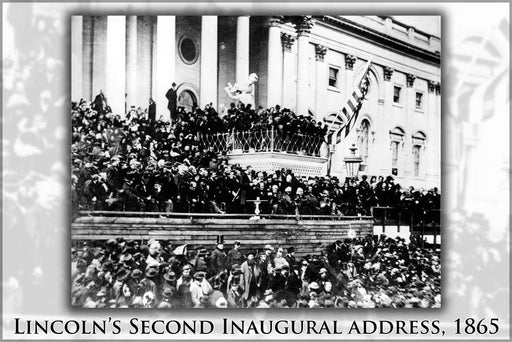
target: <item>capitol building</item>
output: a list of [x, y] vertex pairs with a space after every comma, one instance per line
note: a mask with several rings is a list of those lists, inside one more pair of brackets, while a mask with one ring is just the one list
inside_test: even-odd
[[[72, 100], [77, 101], [82, 98], [91, 101], [103, 89], [113, 113], [123, 115], [131, 106], [147, 108], [151, 97], [156, 103], [157, 115], [169, 119], [165, 94], [173, 82], [177, 84], [178, 105], [190, 109], [195, 105], [203, 107], [211, 102], [219, 111], [234, 102], [223, 89], [228, 85], [246, 81], [250, 73], [258, 75], [254, 100], [257, 107], [269, 108], [277, 105], [290, 109], [299, 115], [312, 116], [317, 122], [341, 111], [360, 80], [365, 67], [370, 60], [368, 93], [363, 101], [354, 127], [344, 140], [331, 149], [331, 175], [346, 177], [345, 159], [354, 143], [362, 160], [358, 174], [392, 176], [403, 186], [427, 187], [440, 186], [441, 176], [441, 68], [440, 17], [329, 16], [237, 16], [117, 16], [72, 16], [71, 48]], [[298, 155], [261, 155], [259, 159], [253, 154], [233, 155], [232, 161], [266, 168], [273, 160], [283, 166], [296, 164], [305, 175], [326, 173], [328, 155], [309, 157]]]

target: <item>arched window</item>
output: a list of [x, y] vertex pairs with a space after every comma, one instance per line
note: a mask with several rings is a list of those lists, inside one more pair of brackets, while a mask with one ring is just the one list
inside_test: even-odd
[[400, 159], [401, 159], [400, 153], [401, 147], [403, 144], [405, 134], [404, 130], [399, 127], [396, 127], [390, 131], [390, 140], [391, 158], [391, 162], [392, 174], [398, 175]]
[[196, 97], [191, 90], [182, 90], [178, 97], [178, 107], [184, 107], [184, 108], [186, 112], [192, 112], [195, 106], [196, 107], [197, 105], [197, 101]]
[[[358, 140], [358, 145], [359, 153], [362, 158], [362, 168], [366, 168], [368, 164], [369, 148], [369, 140], [370, 124], [368, 120], [367, 119], [363, 119], [360, 126]], [[363, 171], [367, 171], [365, 170], [360, 170]]]
[[414, 176], [419, 178], [422, 174], [423, 158], [423, 152], [425, 147], [426, 141], [426, 135], [421, 132], [416, 132], [412, 137], [412, 144], [413, 164]]

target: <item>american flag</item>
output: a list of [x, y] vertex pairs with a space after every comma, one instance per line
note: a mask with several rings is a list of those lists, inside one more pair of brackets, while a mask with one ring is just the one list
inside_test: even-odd
[[[358, 115], [364, 99], [368, 91], [368, 72], [371, 65], [371, 60], [369, 60], [364, 69], [360, 80], [351, 94], [348, 98], [347, 103], [339, 113], [329, 115], [324, 121], [329, 126], [326, 138], [326, 142], [335, 145], [348, 136], [350, 132], [357, 122]], [[344, 121], [348, 121], [345, 124]]]

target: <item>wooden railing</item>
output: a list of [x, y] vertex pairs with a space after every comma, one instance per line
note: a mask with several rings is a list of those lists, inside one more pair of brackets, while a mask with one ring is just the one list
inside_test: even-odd
[[424, 236], [433, 236], [433, 247], [437, 249], [438, 241], [438, 236], [440, 236], [441, 225], [440, 214], [441, 213], [440, 209], [431, 209], [423, 211], [415, 211], [407, 208], [387, 207], [371, 207], [371, 215], [374, 219], [374, 224], [382, 227], [384, 234], [387, 226], [397, 226], [398, 232], [404, 227], [410, 228], [411, 238], [421, 238], [420, 244], [423, 248], [425, 245], [424, 240]]
[[[129, 217], [152, 218], [167, 218], [210, 219], [254, 219], [256, 214], [228, 214], [206, 213], [186, 213], [152, 212], [122, 211], [79, 211], [79, 217], [87, 216], [92, 217]], [[278, 220], [291, 220], [302, 221], [306, 220], [335, 221], [354, 221], [371, 220], [374, 218], [370, 216], [349, 216], [327, 215], [292, 215], [270, 214], [259, 214], [259, 219]]]

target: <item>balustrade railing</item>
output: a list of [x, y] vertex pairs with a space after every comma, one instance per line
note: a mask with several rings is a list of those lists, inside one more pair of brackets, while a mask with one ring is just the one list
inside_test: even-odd
[[199, 135], [201, 141], [204, 146], [212, 146], [216, 151], [228, 154], [233, 153], [262, 152], [281, 152], [320, 157], [322, 145], [324, 141], [323, 137], [310, 135], [299, 133], [291, 134], [287, 134], [274, 129], [268, 129], [264, 130], [255, 130], [238, 132], [236, 131], [226, 133], [208, 134]]
[[[206, 213], [180, 213], [158, 212], [146, 212], [124, 211], [99, 211], [81, 210], [76, 217], [105, 217], [126, 218], [130, 217], [141, 218], [190, 219], [245, 219], [255, 218], [255, 214], [228, 214]], [[329, 221], [354, 221], [371, 220], [374, 218], [370, 216], [349, 216], [327, 215], [295, 215], [273, 214], [258, 214], [258, 219], [275, 220], [306, 220]]]

